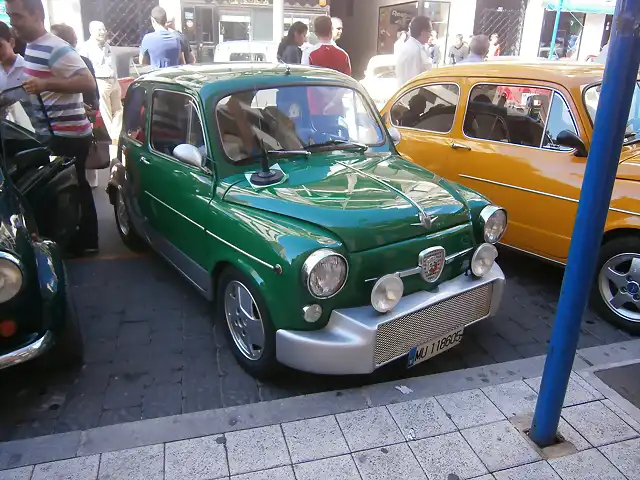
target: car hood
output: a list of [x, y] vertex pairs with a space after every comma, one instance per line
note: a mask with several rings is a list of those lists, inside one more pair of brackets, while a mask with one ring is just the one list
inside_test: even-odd
[[[347, 153], [340, 151], [312, 155], [309, 159], [286, 161], [279, 165], [286, 175], [285, 180], [280, 184], [264, 188], [256, 188], [245, 178], [236, 182], [226, 192], [224, 200], [231, 203], [275, 213], [322, 226], [337, 235], [351, 252], [363, 251], [431, 233], [471, 221], [469, 209], [457, 189], [447, 181], [391, 153]], [[431, 219], [431, 225], [425, 226], [420, 222], [418, 205]]]
[[621, 161], [618, 167], [617, 174], [617, 178], [628, 180], [640, 181], [640, 153], [639, 149], [635, 148], [629, 152], [625, 152], [624, 147], [621, 157]]

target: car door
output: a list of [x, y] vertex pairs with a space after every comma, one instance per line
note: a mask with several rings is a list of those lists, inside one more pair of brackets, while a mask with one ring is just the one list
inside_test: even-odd
[[[148, 163], [145, 167], [146, 173], [145, 195], [149, 203], [149, 220], [153, 230], [160, 236], [156, 240], [162, 253], [194, 281], [194, 268], [206, 269], [205, 224], [210, 213], [209, 205], [213, 196], [214, 178], [208, 166], [207, 149], [200, 106], [196, 97], [176, 90], [163, 88], [154, 89], [151, 102]], [[185, 144], [197, 146], [206, 162], [200, 167], [185, 162], [173, 155], [175, 147]]]
[[[120, 159], [127, 171], [129, 190], [125, 192], [132, 219], [138, 226], [147, 218], [150, 210], [148, 199], [144, 194], [148, 180], [147, 170], [148, 162], [148, 91], [143, 85], [137, 84], [130, 87], [125, 100], [123, 122], [123, 127], [120, 137], [120, 149], [119, 153]], [[145, 229], [138, 228], [138, 231], [145, 231]]]
[[397, 149], [414, 162], [440, 175], [446, 176], [446, 172], [449, 166], [448, 158], [451, 153], [450, 147], [452, 143], [450, 136], [457, 113], [460, 95], [460, 84], [444, 79], [437, 82], [432, 81], [412, 85], [393, 103], [387, 115], [387, 122], [396, 127], [400, 131], [402, 139]]
[[567, 257], [585, 166], [585, 159], [576, 157], [571, 149], [559, 146], [556, 141], [558, 133], [565, 129], [585, 138], [585, 131], [580, 131], [572, 109], [576, 106], [567, 102], [568, 95], [557, 86], [544, 84], [490, 83], [469, 79], [471, 86], [469, 95], [464, 105], [465, 113], [456, 126], [462, 139], [450, 156], [451, 168], [455, 170], [456, 180], [485, 195], [495, 203], [505, 207], [509, 214], [509, 226], [502, 243], [560, 261]]

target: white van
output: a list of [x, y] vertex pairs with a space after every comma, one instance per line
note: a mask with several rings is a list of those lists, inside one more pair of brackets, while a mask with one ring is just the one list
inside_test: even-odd
[[216, 63], [239, 62], [261, 62], [278, 63], [277, 57], [278, 43], [274, 42], [260, 41], [227, 41], [219, 44], [215, 47], [214, 60]]

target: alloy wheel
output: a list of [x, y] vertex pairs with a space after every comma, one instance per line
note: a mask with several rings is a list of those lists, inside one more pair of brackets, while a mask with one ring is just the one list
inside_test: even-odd
[[122, 194], [118, 191], [117, 201], [116, 212], [118, 220], [119, 229], [124, 236], [128, 235], [130, 231], [130, 227], [128, 214], [124, 200]]
[[606, 261], [599, 272], [598, 281], [599, 292], [604, 302], [613, 312], [627, 321], [640, 324], [640, 253], [623, 253], [613, 257]]
[[252, 361], [259, 361], [263, 354], [265, 345], [265, 334], [262, 320], [262, 316], [255, 300], [248, 288], [239, 281], [234, 280], [229, 283], [225, 289], [224, 302], [224, 308], [227, 324], [233, 340], [241, 354], [248, 359]]

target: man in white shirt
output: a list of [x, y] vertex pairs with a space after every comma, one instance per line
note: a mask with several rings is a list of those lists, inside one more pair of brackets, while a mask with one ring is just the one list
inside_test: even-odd
[[424, 46], [429, 40], [432, 28], [430, 18], [422, 16], [416, 16], [411, 22], [409, 26], [410, 35], [396, 56], [396, 75], [399, 87], [423, 72], [431, 69], [432, 63]]
[[90, 38], [78, 50], [79, 54], [88, 58], [93, 64], [100, 97], [100, 112], [110, 137], [115, 141], [119, 138], [122, 125], [122, 113], [121, 88], [118, 81], [111, 47], [106, 40], [107, 31], [103, 23], [98, 21], [92, 21], [89, 26]]

